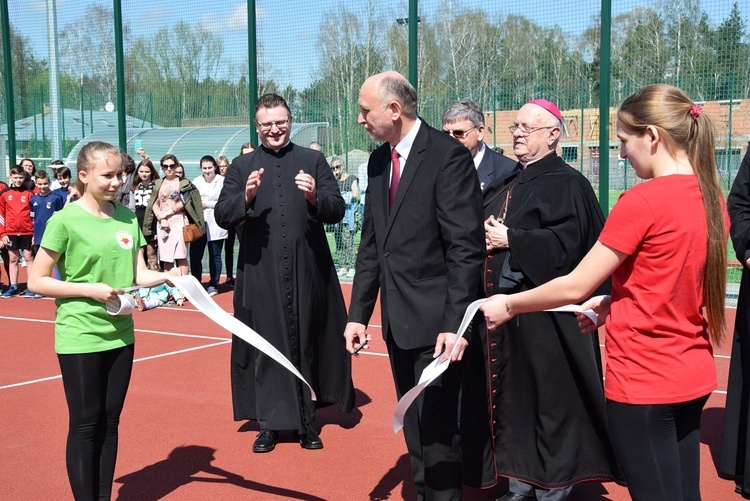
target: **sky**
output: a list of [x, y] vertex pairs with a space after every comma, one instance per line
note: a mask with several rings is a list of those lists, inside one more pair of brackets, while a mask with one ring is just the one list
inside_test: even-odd
[[[264, 58], [269, 68], [269, 75], [283, 88], [289, 85], [301, 90], [310, 84], [318, 64], [316, 45], [320, 28], [326, 16], [343, 8], [357, 12], [366, 0], [256, 0], [256, 13], [259, 38], [262, 42]], [[122, 0], [122, 12], [124, 23], [130, 26], [133, 37], [152, 34], [162, 27], [172, 25], [182, 20], [193, 26], [203, 27], [220, 37], [224, 44], [223, 61], [227, 67], [244, 62], [247, 45], [247, 3], [228, 0], [213, 1], [199, 0]], [[551, 27], [557, 24], [568, 34], [577, 35], [590, 26], [594, 17], [600, 11], [600, 2], [589, 0], [526, 0], [522, 2], [507, 2], [479, 0], [422, 0], [419, 4], [420, 16], [432, 16], [449, 1], [454, 8], [485, 9], [492, 21], [509, 14], [525, 16], [541, 26]], [[48, 59], [47, 28], [47, 2], [56, 2], [58, 33], [74, 21], [83, 17], [88, 6], [96, 4], [112, 7], [112, 0], [9, 0], [10, 23], [31, 41], [36, 57]], [[703, 0], [701, 8], [709, 14], [711, 24], [717, 25], [730, 14], [734, 0]], [[377, 4], [383, 15], [384, 21], [408, 16], [408, 0], [379, 0]], [[614, 0], [612, 11], [613, 17], [640, 5], [656, 3], [648, 0]], [[740, 0], [738, 4], [746, 25], [750, 28], [750, 1]]]

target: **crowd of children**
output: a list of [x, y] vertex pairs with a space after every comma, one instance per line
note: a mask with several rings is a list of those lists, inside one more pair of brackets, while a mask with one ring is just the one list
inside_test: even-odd
[[53, 181], [45, 170], [37, 170], [34, 161], [25, 157], [18, 165], [12, 167], [9, 172], [9, 185], [0, 182], [0, 252], [9, 283], [9, 288], [3, 292], [0, 298], [5, 299], [17, 296], [32, 298], [41, 298], [41, 294], [36, 294], [28, 290], [22, 291], [19, 286], [19, 268], [25, 266], [29, 275], [48, 221], [55, 212], [61, 210], [66, 204], [79, 198], [78, 190], [70, 188], [71, 171], [58, 159], [49, 166], [56, 173]]
[[[0, 295], [2, 299], [17, 297], [41, 298], [41, 295], [19, 286], [19, 268], [26, 267], [29, 276], [48, 222], [53, 214], [81, 197], [79, 190], [71, 180], [71, 170], [59, 159], [49, 165], [52, 175], [43, 169], [38, 169], [32, 159], [25, 158], [9, 170], [8, 184], [0, 182], [0, 254], [9, 286]], [[128, 170], [125, 164], [132, 163], [132, 175], [121, 184], [115, 204], [127, 206], [137, 214], [139, 227], [144, 228], [144, 220], [148, 220], [149, 228], [145, 230], [147, 267], [151, 270], [169, 269], [173, 263], [163, 252], [157, 253], [156, 224], [152, 213], [155, 196], [163, 181], [145, 151], [141, 149], [137, 152], [143, 159], [137, 167], [129, 156], [124, 155], [124, 173]], [[198, 187], [185, 178], [182, 166], [173, 155], [168, 155], [160, 162], [168, 181], [170, 173], [180, 184], [180, 195], [177, 203], [186, 210], [174, 211], [181, 221], [198, 223], [204, 237], [195, 243], [205, 248], [210, 235], [204, 223], [203, 212], [211, 210]], [[184, 299], [171, 289], [162, 288], [151, 291], [142, 289], [136, 299], [141, 311], [168, 304], [182, 305]], [[210, 264], [211, 273], [210, 296], [217, 293], [217, 279], [221, 269], [221, 260], [210, 246], [212, 260]], [[187, 249], [176, 260], [187, 274]], [[193, 267], [202, 260], [203, 254], [194, 249]], [[167, 233], [181, 239], [182, 233], [177, 227], [175, 218], [175, 230]]]

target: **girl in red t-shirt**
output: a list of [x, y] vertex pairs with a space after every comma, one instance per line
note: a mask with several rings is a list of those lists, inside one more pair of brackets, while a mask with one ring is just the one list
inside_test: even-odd
[[[668, 85], [650, 85], [625, 100], [618, 111], [617, 126], [621, 157], [630, 161], [639, 178], [652, 180], [625, 191], [614, 207], [596, 244], [572, 273], [520, 294], [491, 296], [481, 307], [491, 330], [519, 313], [553, 308], [585, 299], [612, 274], [612, 295], [592, 298], [580, 306], [581, 310], [592, 309], [597, 313], [598, 324], [606, 323], [606, 370], [605, 393], [613, 447], [633, 500], [700, 499], [699, 478], [699, 431], [702, 408], [717, 384], [711, 344], [719, 342], [724, 334], [724, 299], [728, 219], [716, 173], [712, 120], [680, 90]], [[598, 326], [581, 314], [577, 314], [583, 333], [592, 333]]]

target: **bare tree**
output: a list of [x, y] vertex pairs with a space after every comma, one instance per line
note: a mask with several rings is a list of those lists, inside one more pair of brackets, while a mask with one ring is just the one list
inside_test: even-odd
[[345, 148], [345, 131], [349, 125], [356, 127], [353, 122], [354, 110], [348, 108], [357, 102], [358, 90], [364, 79], [382, 69], [381, 42], [377, 28], [381, 20], [374, 0], [369, 0], [362, 10], [362, 19], [352, 11], [345, 9], [340, 9], [327, 15], [320, 32], [318, 43], [321, 64], [320, 71], [322, 83], [330, 90], [330, 96], [326, 101], [332, 104], [330, 120], [334, 125], [334, 136], [333, 140], [336, 144], [336, 151], [343, 152]]
[[133, 45], [135, 68], [139, 75], [138, 80], [146, 85], [150, 82], [176, 80], [179, 84], [182, 97], [181, 116], [186, 117], [196, 114], [198, 108], [190, 107], [188, 99], [194, 99], [198, 93], [200, 83], [215, 78], [222, 62], [223, 46], [222, 40], [205, 28], [193, 27], [182, 21], [175, 25], [159, 29], [153, 37], [137, 39]]
[[[16, 116], [25, 117], [29, 116], [31, 107], [29, 101], [34, 98], [29, 96], [29, 90], [34, 84], [47, 70], [47, 64], [45, 60], [40, 60], [35, 58], [29, 38], [21, 36], [10, 24], [10, 47], [14, 90], [13, 94]], [[5, 92], [4, 67], [0, 67], [0, 102], [4, 102], [6, 98]], [[5, 106], [0, 106], [0, 123], [6, 123]], [[2, 53], [2, 42], [0, 38], [0, 53]], [[36, 95], [32, 89], [32, 96]]]
[[499, 43], [501, 34], [497, 25], [493, 25], [483, 11], [456, 8], [454, 0], [444, 0], [438, 15], [437, 22], [441, 55], [446, 65], [445, 81], [454, 94], [456, 99], [471, 98], [479, 102], [487, 102], [492, 93], [494, 73], [499, 61], [500, 51]]
[[615, 59], [615, 49], [613, 45], [613, 66], [616, 66], [619, 76], [624, 82], [625, 94], [629, 93], [647, 84], [667, 81], [670, 55], [666, 42], [666, 34], [665, 21], [662, 15], [654, 9], [649, 7], [640, 6], [616, 17], [613, 22], [612, 32], [621, 32], [624, 36], [621, 43], [617, 48], [617, 59]]
[[[101, 5], [93, 4], [86, 7], [86, 16], [66, 25], [59, 35], [59, 49], [62, 62], [61, 67], [82, 86], [87, 79], [94, 82], [98, 92], [108, 100], [111, 100], [116, 92], [116, 72], [115, 51], [113, 31], [114, 19], [112, 10]], [[126, 40], [129, 36], [129, 29], [123, 25], [123, 35]]]

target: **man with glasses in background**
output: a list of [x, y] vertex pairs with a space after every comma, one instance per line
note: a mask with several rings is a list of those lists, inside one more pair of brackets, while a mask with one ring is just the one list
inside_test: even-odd
[[[461, 391], [461, 439], [463, 474], [463, 484], [474, 487], [482, 487], [496, 482], [496, 477], [491, 436], [492, 432], [489, 415], [487, 364], [487, 338], [482, 315], [478, 315], [473, 324], [470, 332], [465, 333], [470, 342], [465, 358], [468, 362], [464, 365], [465, 373]], [[442, 117], [442, 131], [458, 140], [470, 151], [483, 194], [493, 181], [506, 178], [516, 172], [521, 166], [517, 162], [491, 149], [484, 144], [485, 130], [485, 120], [484, 113], [474, 101], [461, 101], [450, 104], [444, 111]], [[484, 294], [480, 289], [478, 295]]]
[[254, 329], [288, 358], [314, 387], [318, 401], [313, 403], [309, 390], [279, 364], [235, 336], [232, 341], [231, 376], [234, 420], [256, 420], [261, 430], [253, 445], [253, 453], [272, 452], [280, 438], [280, 430], [293, 430], [304, 449], [320, 449], [324, 445], [313, 425], [316, 405], [335, 404], [346, 413], [354, 407], [354, 391], [351, 376], [351, 361], [342, 338], [346, 322], [346, 308], [323, 226], [338, 223], [344, 216], [345, 204], [331, 169], [322, 153], [291, 143], [292, 117], [286, 101], [276, 94], [265, 94], [255, 104], [255, 124], [262, 146], [251, 155], [242, 155], [234, 159], [226, 175], [223, 189], [214, 211], [218, 225], [229, 230], [242, 224], [234, 298], [235, 317]]
[[[510, 490], [500, 501], [534, 500], [555, 501], [566, 499], [577, 482], [612, 481], [620, 478], [611, 447], [606, 419], [598, 335], [582, 335], [573, 313], [538, 312], [519, 315], [517, 319], [489, 332], [489, 376], [495, 456], [498, 474], [510, 478]], [[493, 182], [484, 194], [486, 239], [488, 255], [485, 266], [484, 284], [487, 295], [514, 293], [533, 288], [572, 271], [596, 241], [605, 220], [589, 181], [557, 155], [556, 150], [563, 130], [562, 115], [556, 105], [547, 100], [535, 99], [522, 106], [509, 130], [512, 134], [514, 152], [522, 167], [518, 173], [503, 180]]]
[[474, 101], [461, 101], [452, 103], [447, 107], [442, 116], [442, 130], [455, 138], [470, 150], [483, 192], [493, 180], [504, 178], [516, 170], [517, 163], [509, 158], [494, 151], [486, 146], [484, 142], [485, 130], [485, 121], [483, 112]]

